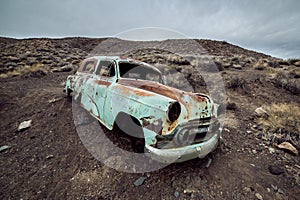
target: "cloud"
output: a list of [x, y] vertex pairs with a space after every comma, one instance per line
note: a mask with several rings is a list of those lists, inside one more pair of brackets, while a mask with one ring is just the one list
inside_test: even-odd
[[268, 0], [262, 1], [258, 0], [248, 1], [250, 0], [240, 1], [236, 0], [222, 1], [207, 1], [188, 0], [184, 1], [176, 0], [147, 0], [141, 1], [137, 0], [121, 1], [113, 0], [109, 1], [97, 0], [69, 0], [65, 1], [55, 0], [47, 0], [43, 1], [37, 0], [28, 1], [20, 0], [12, 0], [8, 1], [1, 1], [0, 6], [0, 35], [12, 37], [53, 37], [76, 36], [98, 37], [113, 36], [120, 32], [135, 28], [146, 27], [161, 27], [178, 31], [183, 33], [193, 38], [206, 38], [220, 40], [224, 40], [248, 48], [256, 50], [261, 50], [266, 53], [285, 58], [290, 57], [300, 57], [300, 40], [298, 36], [300, 33], [300, 2], [296, 0], [285, 1], [281, 0]]

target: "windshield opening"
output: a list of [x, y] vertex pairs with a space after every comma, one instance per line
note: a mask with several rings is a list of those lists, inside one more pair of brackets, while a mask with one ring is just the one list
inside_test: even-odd
[[120, 77], [122, 78], [139, 79], [157, 82], [159, 83], [163, 83], [161, 73], [150, 67], [142, 65], [140, 65], [136, 63], [120, 62], [119, 65]]

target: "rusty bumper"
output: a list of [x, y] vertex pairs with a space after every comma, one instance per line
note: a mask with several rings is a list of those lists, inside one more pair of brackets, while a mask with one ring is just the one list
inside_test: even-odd
[[177, 148], [167, 149], [160, 149], [153, 147], [149, 145], [145, 145], [145, 148], [148, 156], [155, 160], [163, 163], [167, 163], [182, 162], [196, 158], [203, 158], [210, 153], [216, 149], [218, 145], [222, 142], [222, 138], [221, 133], [216, 133], [208, 140], [204, 142], [188, 146], [181, 147]]

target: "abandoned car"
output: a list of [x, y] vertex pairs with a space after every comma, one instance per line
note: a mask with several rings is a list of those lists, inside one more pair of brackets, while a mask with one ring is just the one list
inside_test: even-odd
[[166, 85], [165, 79], [161, 72], [155, 67], [146, 63], [127, 58], [116, 56], [94, 56], [84, 60], [75, 75], [68, 76], [64, 90], [69, 97], [72, 91], [72, 96], [87, 111], [109, 130], [117, 128], [131, 137], [132, 141], [138, 152], [142, 151], [153, 159], [160, 162], [181, 162], [199, 157], [202, 158], [214, 150], [222, 140], [220, 124], [217, 119], [217, 106], [209, 96], [199, 93], [186, 92]]

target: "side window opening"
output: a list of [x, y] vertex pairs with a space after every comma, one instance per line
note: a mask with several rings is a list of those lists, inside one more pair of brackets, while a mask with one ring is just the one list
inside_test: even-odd
[[107, 77], [111, 77], [115, 76], [115, 71], [114, 62], [112, 61], [107, 61], [103, 60], [102, 62], [101, 60], [97, 68], [96, 75], [104, 76]]
[[93, 72], [95, 68], [95, 62], [93, 61], [86, 61], [86, 62], [83, 67], [82, 70], [82, 72], [93, 73]]

